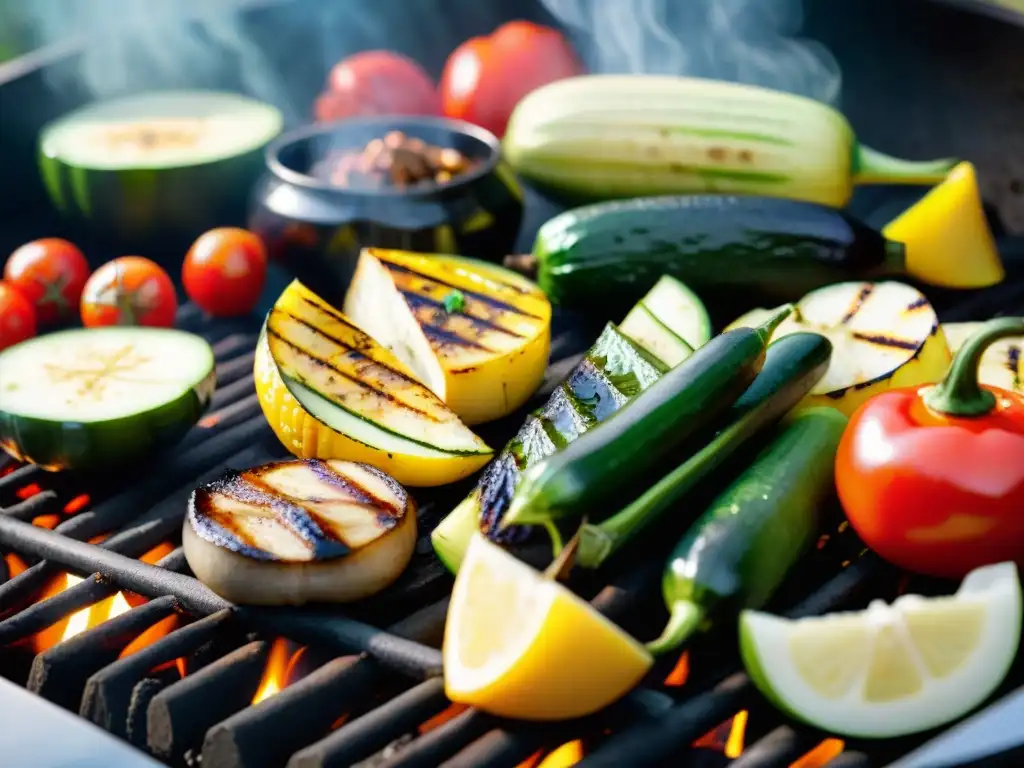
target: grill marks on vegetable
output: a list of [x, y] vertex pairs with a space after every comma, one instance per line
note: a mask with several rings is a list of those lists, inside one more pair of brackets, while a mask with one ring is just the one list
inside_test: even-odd
[[406, 513], [408, 498], [406, 492], [394, 480], [368, 465], [308, 460], [301, 462], [280, 462], [245, 471], [233, 472], [196, 490], [190, 503], [189, 522], [200, 537], [239, 554], [255, 559], [291, 562], [313, 562], [339, 557], [364, 547], [395, 527]]

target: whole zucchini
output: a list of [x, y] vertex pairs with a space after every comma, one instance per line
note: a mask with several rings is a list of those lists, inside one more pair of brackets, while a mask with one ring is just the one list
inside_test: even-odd
[[818, 533], [824, 501], [834, 492], [834, 466], [837, 447], [848, 420], [833, 408], [819, 407], [799, 412], [743, 473], [711, 505], [682, 538], [670, 556], [663, 575], [663, 596], [671, 619], [660, 637], [646, 646], [654, 654], [675, 650], [714, 614], [724, 609], [762, 608]]
[[792, 301], [823, 285], [883, 274], [901, 274], [904, 270], [904, 247], [840, 212], [814, 204], [758, 197], [680, 196], [601, 203], [570, 210], [547, 221], [538, 232], [529, 266], [535, 267], [537, 281], [555, 304], [598, 313], [638, 299], [665, 273], [676, 277], [700, 295], [740, 294], [749, 300]]
[[913, 162], [890, 157], [858, 144], [848, 121], [837, 110], [809, 98], [756, 86], [690, 77], [638, 75], [586, 75], [561, 80], [535, 90], [519, 102], [510, 119], [503, 143], [504, 154], [518, 174], [557, 197], [580, 202], [663, 194], [704, 193], [748, 194], [802, 200], [841, 208], [849, 201], [854, 183], [936, 183], [955, 165], [953, 159]]
[[502, 524], [542, 524], [589, 515], [600, 516], [606, 504], [685, 441], [718, 421], [752, 382], [764, 364], [766, 346], [775, 327], [792, 311], [786, 306], [757, 329], [738, 328], [715, 337], [636, 397], [629, 408], [621, 409], [596, 428], [587, 432], [563, 449], [528, 469], [523, 475]]

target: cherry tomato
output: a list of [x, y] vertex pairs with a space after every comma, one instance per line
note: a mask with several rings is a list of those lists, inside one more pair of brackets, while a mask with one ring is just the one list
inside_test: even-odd
[[137, 256], [126, 256], [112, 260], [96, 270], [86, 283], [81, 300], [81, 316], [85, 327], [119, 325], [172, 327], [178, 305], [173, 283], [165, 271], [149, 259]]
[[581, 73], [583, 69], [566, 39], [556, 30], [524, 21], [514, 21], [502, 25], [491, 36], [471, 38], [461, 45], [449, 56], [442, 75], [440, 87], [443, 111], [446, 116], [469, 121], [487, 129], [500, 138], [504, 135], [508, 120], [516, 104], [528, 93], [545, 84]]
[[322, 121], [338, 120], [357, 115], [396, 114], [419, 115], [440, 115], [440, 101], [435, 84], [427, 73], [415, 62], [401, 54], [382, 50], [360, 52], [339, 62], [329, 73], [327, 91], [319, 97], [314, 108], [316, 119]]
[[76, 246], [66, 240], [55, 238], [45, 238], [28, 243], [15, 250], [7, 260], [4, 271], [4, 279], [14, 287], [33, 304], [37, 321], [43, 325], [69, 319], [77, 310], [82, 292], [90, 271], [86, 258]]
[[265, 281], [267, 260], [266, 250], [260, 238], [247, 230], [235, 228], [220, 228], [208, 231], [197, 239], [189, 251], [183, 264], [182, 279], [186, 292], [193, 302], [210, 315], [221, 317], [245, 315], [252, 311], [257, 303]]
[[0, 281], [0, 350], [14, 345], [32, 337], [36, 332], [36, 316], [31, 302], [26, 298], [12, 285], [4, 281]]

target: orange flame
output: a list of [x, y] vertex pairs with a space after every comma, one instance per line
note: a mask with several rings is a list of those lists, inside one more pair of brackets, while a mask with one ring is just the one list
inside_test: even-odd
[[584, 746], [582, 740], [575, 740], [564, 744], [548, 753], [546, 757], [537, 765], [537, 768], [569, 768], [582, 760], [585, 756]]
[[277, 694], [285, 687], [287, 671], [291, 654], [286, 640], [282, 638], [276, 638], [273, 643], [268, 658], [266, 667], [260, 684], [252, 701], [253, 706]]
[[9, 553], [4, 556], [8, 571], [9, 578], [13, 578], [19, 575], [28, 569], [28, 564], [18, 555], [14, 553]]
[[749, 712], [745, 710], [739, 712], [732, 718], [720, 724], [694, 742], [693, 746], [723, 751], [724, 755], [733, 760], [742, 754], [744, 747], [745, 734]]
[[440, 726], [456, 717], [467, 709], [467, 705], [452, 703], [446, 709], [430, 718], [419, 726], [419, 733], [422, 735]]
[[63, 510], [65, 515], [71, 516], [81, 511], [90, 504], [91, 500], [90, 496], [87, 494], [81, 494], [68, 501], [65, 505]]
[[843, 741], [835, 738], [830, 738], [823, 741], [812, 750], [793, 763], [789, 768], [823, 768], [843, 752], [845, 745]]
[[26, 500], [37, 494], [42, 492], [42, 488], [38, 484], [33, 483], [22, 487], [17, 490], [15, 495], [21, 500]]
[[680, 656], [676, 664], [663, 681], [664, 685], [670, 687], [679, 687], [684, 685], [688, 678], [690, 669], [689, 664], [688, 651], [684, 651]]

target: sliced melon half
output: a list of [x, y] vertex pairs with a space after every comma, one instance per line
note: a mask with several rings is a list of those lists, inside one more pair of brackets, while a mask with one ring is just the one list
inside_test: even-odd
[[302, 458], [341, 459], [366, 463], [385, 471], [404, 485], [421, 486], [441, 485], [460, 479], [482, 467], [494, 452], [446, 406], [409, 373], [403, 364], [343, 315], [296, 281], [285, 290], [268, 316], [258, 347], [254, 370], [259, 398], [267, 419], [284, 446]]
[[379, 249], [363, 249], [345, 301], [345, 313], [406, 364], [440, 398], [469, 425], [499, 419], [523, 405], [541, 383], [546, 368], [550, 342], [551, 307], [542, 290], [515, 273], [496, 266], [468, 259]]

